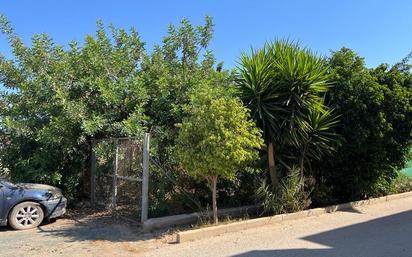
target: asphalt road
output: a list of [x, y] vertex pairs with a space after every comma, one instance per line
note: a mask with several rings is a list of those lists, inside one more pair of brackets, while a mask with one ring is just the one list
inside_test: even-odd
[[194, 256], [198, 257], [205, 256], [222, 256], [253, 257], [262, 256], [303, 257], [321, 256], [336, 257], [412, 257], [412, 197], [379, 204], [361, 207], [347, 211], [306, 218], [301, 220], [287, 222], [223, 235], [208, 239], [178, 244], [158, 245], [141, 254], [144, 256]]

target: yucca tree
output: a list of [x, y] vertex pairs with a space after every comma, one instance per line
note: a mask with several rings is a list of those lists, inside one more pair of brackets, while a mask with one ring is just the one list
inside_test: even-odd
[[324, 155], [333, 154], [338, 143], [337, 136], [331, 129], [338, 123], [338, 117], [333, 110], [326, 107], [323, 109], [309, 109], [308, 113], [305, 117], [297, 119], [297, 124], [300, 131], [298, 140], [299, 144], [297, 154], [298, 165], [300, 172], [301, 180], [304, 176], [304, 172], [306, 169], [305, 164], [307, 164], [311, 170], [310, 162], [314, 160], [319, 161]]
[[240, 76], [237, 82], [241, 99], [250, 109], [252, 113], [252, 117], [256, 120], [258, 126], [262, 129], [267, 146], [269, 167], [272, 183], [277, 184], [277, 178], [274, 158], [274, 152], [273, 141], [276, 131], [278, 119], [277, 113], [283, 112], [283, 108], [279, 109], [276, 101], [279, 97], [278, 93], [275, 89], [273, 81], [276, 75], [275, 70], [275, 64], [272, 59], [266, 48], [263, 49], [253, 50], [250, 56], [244, 53], [242, 55], [240, 61], [241, 66], [239, 68], [240, 72]]
[[267, 148], [269, 170], [272, 183], [275, 187], [279, 180], [276, 167], [276, 160], [281, 161], [282, 151], [291, 147], [298, 149], [305, 147], [306, 139], [310, 130], [301, 126], [310, 126], [308, 119], [311, 113], [331, 114], [331, 112], [324, 112], [326, 108], [323, 103], [323, 96], [330, 86], [328, 68], [324, 59], [317, 56], [309, 50], [301, 47], [298, 44], [285, 40], [266, 43], [262, 49], [252, 49], [250, 54], [242, 53], [239, 63], [239, 76], [237, 80], [237, 86], [240, 97], [246, 106], [250, 108], [254, 118], [263, 131]]

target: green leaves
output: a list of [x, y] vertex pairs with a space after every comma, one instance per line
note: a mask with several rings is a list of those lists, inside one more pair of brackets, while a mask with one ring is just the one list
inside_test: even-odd
[[239, 69], [240, 73], [237, 82], [240, 97], [247, 106], [251, 108], [253, 116], [262, 125], [265, 132], [270, 137], [280, 138], [281, 136], [285, 136], [284, 130], [289, 129], [293, 129], [294, 119], [296, 117], [305, 115], [303, 111], [313, 108], [323, 108], [322, 94], [328, 90], [330, 84], [329, 79], [328, 68], [323, 59], [317, 57], [307, 49], [302, 49], [296, 44], [286, 41], [278, 41], [266, 44], [263, 49], [253, 50], [249, 56], [245, 53], [241, 55]]
[[108, 137], [139, 135], [148, 130], [159, 132], [157, 135], [159, 159], [168, 165], [175, 162], [170, 153], [177, 135], [176, 123], [181, 123], [190, 108], [190, 96], [195, 86], [208, 82], [228, 86], [231, 82], [230, 74], [221, 67], [219, 72], [214, 70], [215, 59], [208, 47], [213, 33], [213, 23], [211, 17], [206, 17], [204, 25], [194, 26], [185, 18], [178, 26], [170, 26], [168, 35], [164, 38], [163, 44], [154, 48], [150, 53], [146, 51], [138, 33], [134, 28], [127, 30], [112, 25], [105, 27], [101, 20], [97, 22], [95, 35], [86, 35], [83, 42], [72, 41], [67, 47], [58, 46], [49, 36], [42, 34], [33, 36], [31, 46], [25, 46], [5, 16], [0, 16], [0, 28], [9, 42], [15, 56], [11, 61], [0, 55], [0, 83], [7, 89], [0, 97], [0, 120], [1, 138], [6, 137], [8, 143], [2, 150], [0, 157], [15, 179], [56, 184], [74, 193], [79, 189], [79, 178], [86, 173], [90, 151], [90, 140]]
[[260, 131], [250, 118], [248, 109], [243, 106], [240, 100], [231, 96], [229, 91], [220, 84], [216, 84], [212, 81], [200, 84], [192, 91], [191, 98], [191, 106], [188, 111], [188, 116], [183, 119], [178, 136], [176, 140], [175, 153], [176, 159], [183, 170], [187, 172], [191, 177], [205, 179], [208, 181], [212, 191], [212, 202], [214, 217], [214, 222], [218, 223], [217, 210], [217, 183], [219, 176], [234, 181], [238, 170], [246, 168], [247, 164], [257, 159], [259, 150], [263, 144]]
[[[295, 160], [289, 165], [298, 160], [303, 160], [309, 164], [313, 160], [331, 152], [336, 136], [329, 131], [337, 122], [334, 112], [324, 105], [324, 95], [331, 86], [329, 68], [324, 59], [317, 56], [309, 50], [289, 41], [276, 41], [267, 44], [261, 49], [252, 50], [250, 55], [243, 53], [240, 59], [239, 75], [236, 82], [239, 95], [245, 105], [252, 110], [252, 115], [264, 132], [267, 143], [274, 143], [278, 161], [286, 165], [290, 159]], [[300, 168], [304, 169], [301, 163]]]
[[176, 151], [178, 159], [186, 171], [193, 176], [203, 178], [214, 176], [220, 176], [231, 179], [235, 176], [237, 170], [245, 166], [245, 164], [258, 158], [258, 151], [261, 147], [263, 142], [259, 131], [250, 119], [248, 111], [241, 103], [238, 99], [226, 95], [221, 87], [203, 84], [193, 93], [192, 100], [192, 105], [189, 116], [182, 123], [177, 141]]
[[130, 32], [110, 26], [109, 32], [100, 21], [97, 25], [96, 36], [86, 36], [84, 43], [71, 42], [67, 50], [53, 42], [51, 38], [43, 34], [33, 36], [31, 46], [24, 46], [6, 19], [3, 15], [0, 19], [0, 27], [9, 41], [15, 57], [10, 61], [0, 55], [0, 83], [6, 88], [1, 97], [2, 108], [0, 112], [2, 133], [7, 136], [8, 144], [2, 149], [1, 156], [2, 161], [10, 170], [13, 177], [23, 181], [35, 181], [54, 184], [70, 190], [69, 196], [73, 197], [78, 189], [79, 179], [87, 167], [90, 139], [114, 136], [140, 135], [145, 129], [145, 121], [144, 106], [147, 100], [146, 89], [142, 82], [140, 64], [144, 55], [144, 46], [134, 28]]
[[355, 200], [370, 197], [379, 196], [388, 192], [390, 183], [396, 176], [396, 171], [404, 166], [412, 140], [412, 92], [411, 88], [412, 82], [412, 77], [409, 71], [386, 65], [381, 65], [373, 69], [367, 69], [363, 59], [347, 48], [332, 53], [330, 60], [331, 69], [335, 85], [327, 94], [327, 99], [335, 108], [336, 112], [340, 114], [340, 124], [333, 129], [343, 136], [342, 144], [337, 148], [336, 154], [324, 158], [320, 167], [320, 176], [326, 177], [327, 185], [332, 188], [335, 197], [341, 201]]

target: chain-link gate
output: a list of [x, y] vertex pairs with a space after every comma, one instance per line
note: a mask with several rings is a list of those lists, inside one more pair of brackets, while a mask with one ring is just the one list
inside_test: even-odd
[[92, 141], [91, 176], [91, 202], [92, 206], [103, 206], [124, 215], [139, 218], [143, 221], [147, 219], [148, 170], [149, 150], [149, 141], [150, 137], [147, 133], [143, 139], [134, 137], [120, 138], [112, 138]]

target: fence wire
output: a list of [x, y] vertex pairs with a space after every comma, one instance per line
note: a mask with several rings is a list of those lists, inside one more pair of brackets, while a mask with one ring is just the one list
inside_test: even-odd
[[115, 211], [123, 215], [130, 216], [138, 219], [140, 217], [141, 203], [141, 193], [142, 195], [141, 185], [143, 169], [142, 163], [143, 155], [143, 140], [138, 138], [112, 138], [95, 141], [93, 149], [94, 157], [91, 164], [92, 170], [92, 192], [94, 189], [94, 194], [93, 198], [95, 204]]

